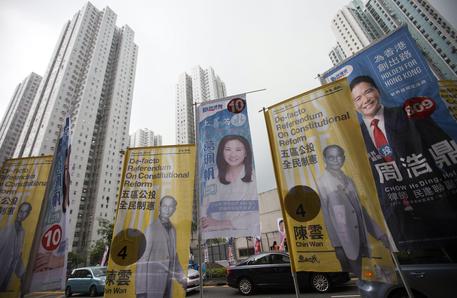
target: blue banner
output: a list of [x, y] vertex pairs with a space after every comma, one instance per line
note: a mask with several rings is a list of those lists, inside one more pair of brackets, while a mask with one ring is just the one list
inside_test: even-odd
[[377, 186], [378, 195], [381, 207], [397, 248], [404, 248], [420, 245], [434, 246], [457, 241], [457, 202], [455, 198], [457, 193], [457, 126], [440, 96], [438, 82], [417, 47], [406, 26], [404, 26], [375, 44], [322, 75], [320, 79], [324, 82], [331, 82], [343, 77], [348, 77], [354, 104], [357, 111], [370, 163]]
[[198, 164], [200, 212], [200, 219], [202, 238], [207, 239], [223, 237], [239, 237], [260, 235], [258, 196], [257, 191], [252, 147], [245, 95], [244, 94], [204, 103], [198, 107], [197, 122]]
[[39, 240], [38, 252], [34, 262], [31, 286], [31, 291], [60, 290], [65, 288], [65, 280], [63, 277], [66, 273], [68, 245], [67, 227], [68, 223], [70, 175], [69, 173], [70, 145], [70, 119], [68, 115], [65, 120], [65, 125], [62, 130], [54, 157], [52, 169], [49, 178], [51, 181], [44, 204], [44, 219], [43, 226], [38, 230], [41, 236]]

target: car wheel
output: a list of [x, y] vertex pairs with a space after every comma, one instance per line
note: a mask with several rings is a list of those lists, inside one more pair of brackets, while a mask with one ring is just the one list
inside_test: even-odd
[[314, 290], [318, 292], [324, 293], [329, 291], [331, 287], [331, 283], [327, 275], [323, 273], [313, 273], [311, 277], [311, 285]]
[[92, 285], [89, 290], [89, 295], [90, 297], [94, 297], [98, 295], [97, 290], [95, 285]]
[[67, 286], [65, 290], [65, 296], [67, 297], [71, 297], [72, 295], [71, 287], [69, 286]]
[[238, 285], [239, 291], [244, 295], [249, 295], [253, 293], [254, 288], [252, 282], [247, 278], [243, 278], [239, 281]]

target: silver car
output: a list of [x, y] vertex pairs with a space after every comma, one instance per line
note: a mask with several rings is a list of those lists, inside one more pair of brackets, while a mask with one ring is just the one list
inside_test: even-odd
[[68, 297], [72, 296], [73, 293], [89, 294], [91, 297], [96, 296], [103, 294], [105, 286], [106, 278], [106, 273], [107, 267], [85, 267], [79, 268], [73, 270], [66, 283], [65, 296]]
[[[452, 298], [457, 297], [457, 262], [456, 257], [457, 251], [449, 249], [418, 249], [400, 253], [398, 258], [401, 265], [401, 269], [413, 293], [415, 298], [427, 297], [430, 298]], [[384, 283], [359, 280], [357, 284], [362, 297], [377, 298], [399, 298], [408, 297], [405, 289], [401, 283], [393, 285]], [[400, 277], [397, 278], [401, 282]]]
[[187, 285], [186, 292], [190, 292], [196, 290], [198, 290], [200, 286], [200, 276], [199, 271], [189, 267], [188, 270], [187, 281]]

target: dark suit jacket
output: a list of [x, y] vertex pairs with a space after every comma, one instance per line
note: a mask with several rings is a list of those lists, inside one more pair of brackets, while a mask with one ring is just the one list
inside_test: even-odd
[[[457, 190], [447, 189], [443, 182], [445, 180], [452, 180], [457, 184], [457, 175], [450, 178], [445, 178], [445, 173], [451, 173], [457, 169], [455, 165], [441, 169], [437, 167], [433, 158], [429, 151], [432, 145], [441, 141], [451, 139], [431, 118], [419, 119], [409, 119], [401, 107], [392, 108], [384, 107], [384, 114], [386, 137], [393, 152], [393, 157], [402, 177], [402, 181], [391, 179], [382, 183], [379, 173], [375, 166], [386, 162], [381, 158], [374, 157], [378, 152], [372, 140], [364, 123], [361, 124], [362, 132], [364, 138], [377, 188], [381, 207], [387, 223], [398, 247], [409, 247], [417, 244], [422, 246], [428, 242], [432, 245], [436, 240], [444, 238], [457, 238], [457, 203], [455, 199]], [[405, 166], [407, 157], [414, 154], [419, 155], [426, 159], [433, 173], [420, 174], [416, 178], [411, 167], [407, 170]], [[406, 195], [414, 211], [406, 211], [402, 203], [400, 197]], [[444, 191], [436, 192], [438, 188], [444, 188]], [[423, 191], [427, 188], [428, 195]]]

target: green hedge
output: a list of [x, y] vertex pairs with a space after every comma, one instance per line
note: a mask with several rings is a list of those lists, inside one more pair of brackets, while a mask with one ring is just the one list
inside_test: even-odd
[[207, 268], [206, 273], [207, 277], [210, 278], [217, 278], [226, 277], [226, 269], [223, 267], [217, 267], [215, 268]]

